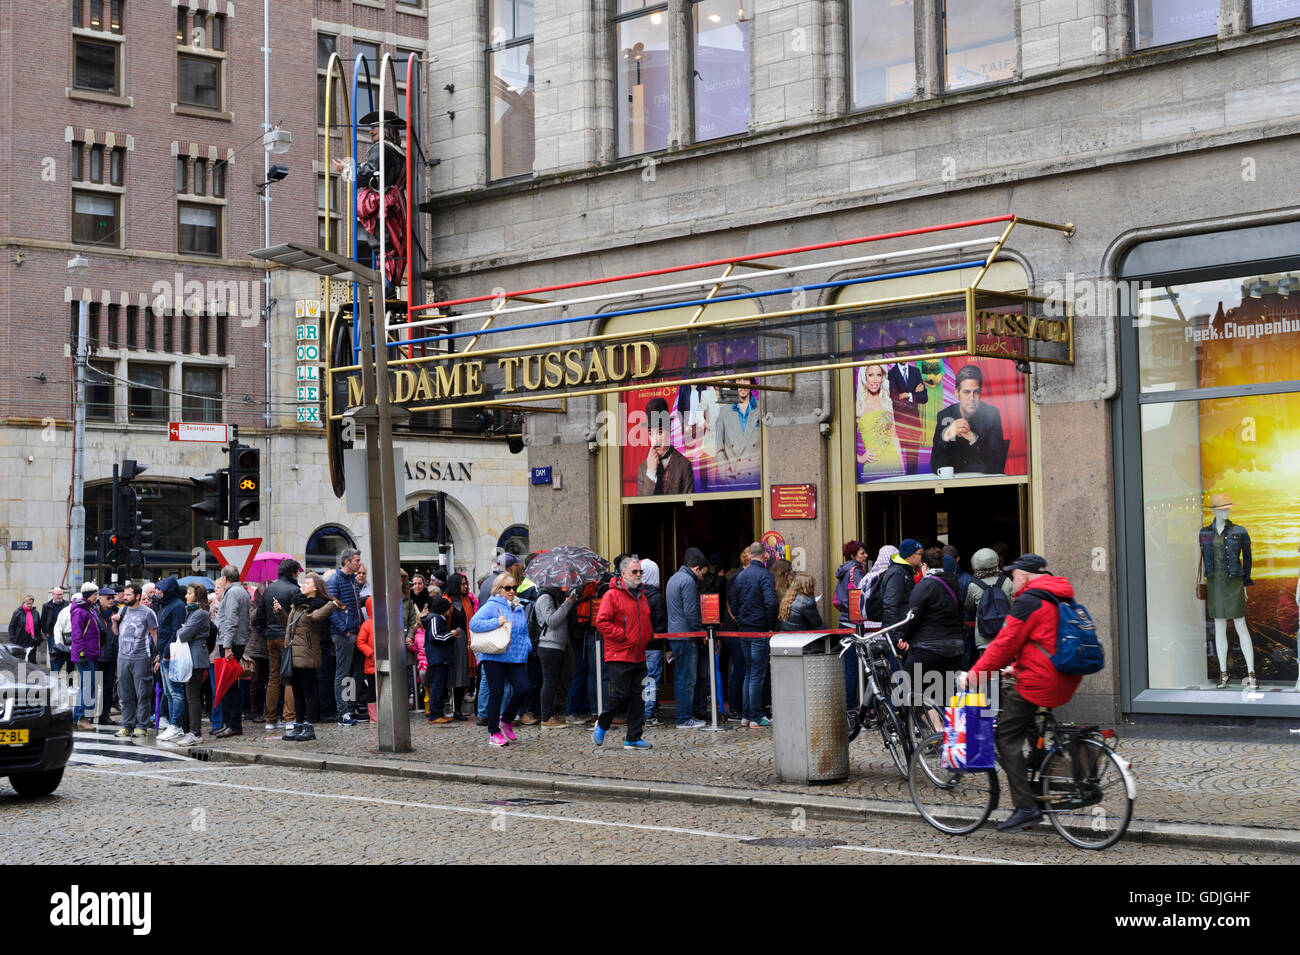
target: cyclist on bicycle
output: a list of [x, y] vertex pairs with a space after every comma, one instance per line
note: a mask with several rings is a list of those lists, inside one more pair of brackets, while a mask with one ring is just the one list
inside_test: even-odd
[[996, 827], [1000, 831], [1015, 831], [1036, 825], [1043, 817], [1029, 783], [1023, 745], [1033, 731], [1037, 707], [1060, 707], [1072, 698], [1082, 678], [1059, 673], [1049, 658], [1055, 651], [1059, 616], [1056, 603], [1033, 592], [1042, 591], [1061, 600], [1073, 600], [1074, 590], [1067, 578], [1049, 574], [1043, 557], [1028, 552], [1003, 569], [1012, 574], [1015, 598], [1002, 629], [967, 674], [958, 676], [957, 686], [960, 691], [980, 673], [993, 674], [1014, 663], [1015, 686], [1003, 689], [996, 736], [997, 755], [1007, 778], [1014, 806], [1013, 813]]

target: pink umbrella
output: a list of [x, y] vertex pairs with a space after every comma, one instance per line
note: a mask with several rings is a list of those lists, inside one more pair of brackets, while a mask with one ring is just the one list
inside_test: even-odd
[[253, 561], [244, 582], [251, 583], [271, 582], [277, 579], [279, 562], [284, 559], [295, 559], [292, 554], [267, 552], [258, 554]]

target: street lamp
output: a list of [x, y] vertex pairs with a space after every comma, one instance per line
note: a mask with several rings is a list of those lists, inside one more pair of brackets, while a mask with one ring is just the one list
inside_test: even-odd
[[[76, 388], [74, 415], [73, 501], [70, 526], [69, 557], [72, 589], [78, 592], [84, 579], [85, 540], [84, 465], [86, 385], [86, 371], [88, 355], [88, 302], [84, 294], [79, 298], [77, 339], [74, 343], [74, 357]], [[89, 261], [78, 253], [67, 261], [67, 269], [70, 276], [77, 277], [85, 274], [89, 266]]]

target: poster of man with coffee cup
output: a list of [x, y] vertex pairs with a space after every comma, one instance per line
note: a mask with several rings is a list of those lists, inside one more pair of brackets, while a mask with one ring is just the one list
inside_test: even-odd
[[[878, 365], [867, 366], [855, 375], [857, 450], [857, 477], [859, 485], [910, 480], [930, 476], [945, 480], [970, 475], [1023, 475], [1027, 473], [1027, 377], [1016, 371], [1013, 362], [1001, 359], [960, 357], [907, 362], [907, 354], [902, 361], [920, 370], [930, 392], [928, 403], [934, 406], [924, 434], [899, 426], [888, 413], [871, 414], [878, 408], [888, 411], [877, 397]], [[956, 312], [922, 319], [864, 323], [855, 328], [854, 345], [865, 354], [884, 354], [883, 366], [897, 365], [898, 339], [909, 341], [908, 356], [943, 350], [964, 339], [964, 314]], [[898, 461], [918, 460], [916, 474], [909, 474]]]

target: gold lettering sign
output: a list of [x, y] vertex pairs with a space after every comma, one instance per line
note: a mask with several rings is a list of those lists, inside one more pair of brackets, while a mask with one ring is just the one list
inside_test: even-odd
[[978, 310], [975, 315], [976, 334], [1036, 340], [1052, 343], [1066, 343], [1069, 339], [1069, 325], [1065, 320], [1030, 316], [1019, 313], [1001, 312]]
[[[648, 378], [658, 370], [661, 349], [652, 341], [632, 342], [500, 357], [495, 360], [505, 377], [501, 393], [537, 392], [593, 384], [611, 384]], [[393, 400], [399, 404], [421, 404], [445, 400], [471, 398], [485, 393], [482, 359], [419, 364], [391, 371]], [[348, 405], [354, 407], [362, 403], [362, 390], [359, 376], [348, 377]]]

